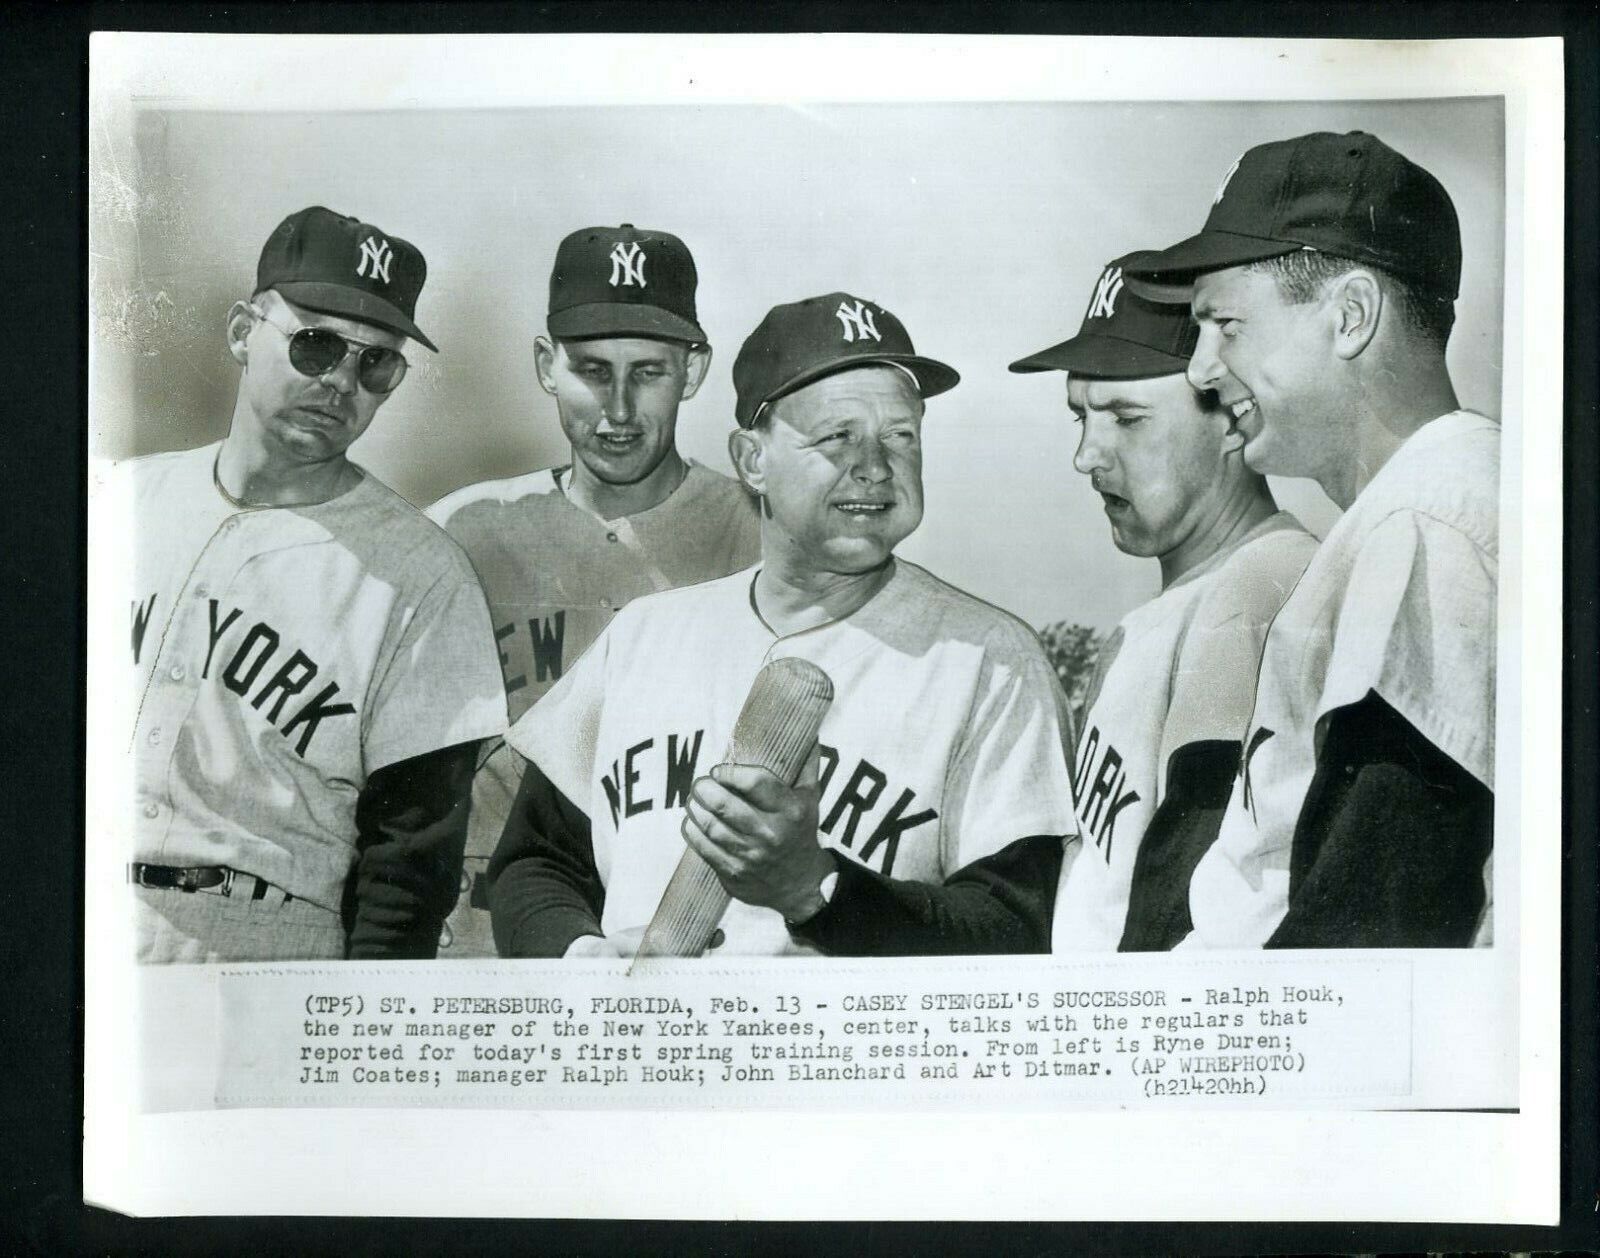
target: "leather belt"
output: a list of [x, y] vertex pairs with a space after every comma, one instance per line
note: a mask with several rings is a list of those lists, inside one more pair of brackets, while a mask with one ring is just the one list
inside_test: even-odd
[[[226, 866], [175, 867], [147, 863], [135, 862], [129, 865], [129, 879], [136, 885], [147, 888], [176, 890], [188, 893], [203, 891], [228, 897], [232, 896], [236, 878], [253, 884], [250, 899], [263, 900], [272, 884], [256, 876], [242, 873]], [[295, 898], [284, 890], [282, 896], [285, 903]]]

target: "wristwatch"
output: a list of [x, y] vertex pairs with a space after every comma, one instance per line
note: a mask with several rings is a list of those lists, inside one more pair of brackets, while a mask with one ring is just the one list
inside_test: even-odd
[[814, 901], [809, 911], [799, 918], [785, 918], [786, 925], [792, 929], [810, 921], [830, 904], [839, 878], [839, 873], [836, 869], [823, 877], [818, 887], [818, 899]]

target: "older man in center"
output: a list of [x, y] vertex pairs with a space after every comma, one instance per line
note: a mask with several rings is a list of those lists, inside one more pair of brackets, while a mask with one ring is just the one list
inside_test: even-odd
[[[509, 740], [531, 762], [488, 875], [496, 945], [509, 956], [631, 955], [687, 843], [709, 863], [734, 899], [712, 941], [713, 954], [907, 955], [1046, 951], [1063, 836], [1073, 829], [1062, 692], [1030, 628], [892, 553], [922, 520], [921, 442], [924, 402], [958, 383], [954, 369], [916, 353], [901, 321], [877, 304], [840, 292], [775, 307], [746, 341], [734, 366], [737, 426], [729, 445], [738, 476], [761, 501], [761, 564], [733, 576], [638, 599], [621, 612], [580, 661], [513, 729]], [[802, 657], [829, 673], [836, 695], [806, 769], [792, 788], [762, 768], [718, 762], [756, 672], [777, 657]]]

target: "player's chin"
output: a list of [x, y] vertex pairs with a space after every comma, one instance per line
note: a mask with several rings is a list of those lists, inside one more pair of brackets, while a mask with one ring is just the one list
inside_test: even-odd
[[597, 478], [611, 484], [631, 484], [644, 479], [659, 465], [663, 452], [641, 435], [628, 443], [602, 442], [593, 441], [584, 448], [584, 461]]
[[822, 548], [822, 562], [819, 566], [831, 572], [845, 574], [866, 572], [878, 567], [888, 560], [894, 549], [909, 531], [866, 535], [840, 536], [836, 534], [830, 537]]
[[1241, 456], [1247, 468], [1260, 475], [1304, 476], [1304, 471], [1297, 471], [1286, 465], [1290, 460], [1284, 460], [1281, 444], [1275, 441], [1269, 431], [1262, 429], [1253, 436], [1249, 436], [1241, 449]]

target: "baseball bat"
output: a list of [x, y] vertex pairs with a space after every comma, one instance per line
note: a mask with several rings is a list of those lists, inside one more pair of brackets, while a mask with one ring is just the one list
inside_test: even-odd
[[[821, 723], [833, 699], [833, 686], [826, 672], [806, 660], [783, 657], [767, 664], [758, 672], [739, 715], [722, 762], [764, 767], [790, 787], [796, 782], [816, 742]], [[700, 956], [732, 899], [708, 864], [692, 849], [686, 847], [642, 938], [636, 957], [671, 957]]]

